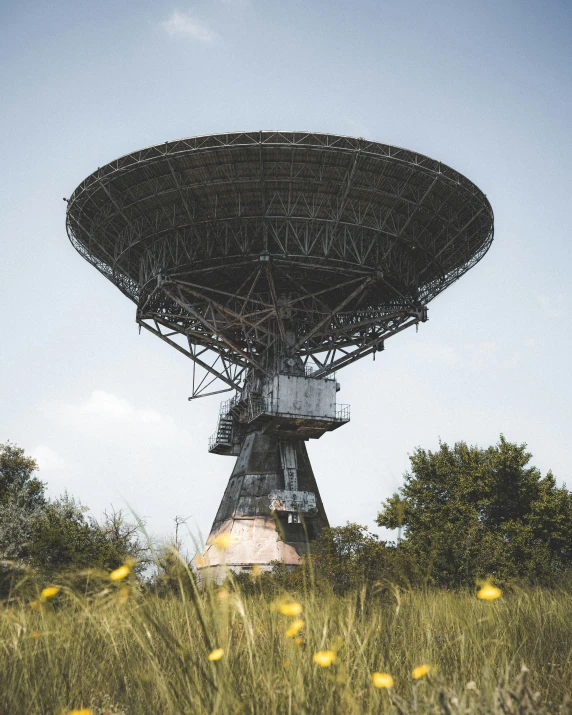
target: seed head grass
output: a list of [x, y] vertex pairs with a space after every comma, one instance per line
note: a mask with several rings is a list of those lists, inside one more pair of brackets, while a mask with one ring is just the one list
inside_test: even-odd
[[[357, 715], [379, 713], [558, 713], [572, 685], [572, 594], [562, 591], [509, 589], [498, 600], [477, 599], [475, 592], [409, 591], [395, 588], [363, 589], [341, 596], [309, 582], [297, 593], [285, 593], [278, 600], [254, 589], [246, 593], [231, 579], [222, 587], [207, 582], [200, 589], [192, 578], [164, 596], [142, 591], [134, 578], [115, 586], [104, 573], [100, 580], [80, 592], [62, 582], [56, 597], [31, 609], [30, 598], [15, 594], [0, 606], [0, 713], [60, 713], [193, 715], [330, 713]], [[513, 703], [514, 710], [501, 709], [502, 698], [521, 697], [538, 709]]]

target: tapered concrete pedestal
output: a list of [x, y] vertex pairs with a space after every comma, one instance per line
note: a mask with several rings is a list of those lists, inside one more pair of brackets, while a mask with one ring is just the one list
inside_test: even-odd
[[[308, 542], [316, 538], [321, 528], [329, 526], [303, 440], [288, 440], [278, 435], [253, 432], [246, 436], [216, 516], [203, 555], [195, 559], [195, 566], [201, 571], [207, 570], [219, 581], [228, 568], [235, 572], [250, 571], [254, 565], [264, 570], [271, 569], [275, 560], [292, 567], [300, 564], [301, 556], [308, 551]], [[293, 494], [306, 502], [298, 513], [284, 510], [276, 494]]]

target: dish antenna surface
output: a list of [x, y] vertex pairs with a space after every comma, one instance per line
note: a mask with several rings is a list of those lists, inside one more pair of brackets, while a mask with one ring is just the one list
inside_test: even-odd
[[415, 152], [358, 138], [307, 132], [256, 131], [203, 136], [169, 142], [123, 156], [97, 170], [78, 186], [67, 205], [67, 233], [76, 250], [137, 304], [136, 322], [192, 360], [192, 399], [229, 390], [233, 395], [222, 404], [216, 432], [209, 442], [209, 451], [237, 459], [198, 567], [248, 569], [255, 565], [268, 569], [275, 559], [294, 566], [327, 521], [304, 443], [350, 421], [349, 406], [337, 404], [336, 370], [383, 349], [386, 339], [427, 319], [427, 304], [484, 257], [493, 239], [493, 211], [485, 195], [469, 180], [446, 165]]

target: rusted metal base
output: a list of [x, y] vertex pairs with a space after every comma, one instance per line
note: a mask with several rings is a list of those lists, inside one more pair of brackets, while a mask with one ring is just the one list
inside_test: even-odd
[[[268, 571], [276, 560], [292, 567], [299, 564], [303, 554], [307, 553], [309, 542], [316, 538], [322, 528], [329, 525], [303, 440], [286, 440], [273, 434], [252, 431], [245, 438], [214, 522], [203, 554], [193, 561], [199, 571], [207, 570], [219, 581], [229, 568], [234, 572], [249, 571], [255, 566]], [[286, 493], [290, 495], [299, 493], [298, 503], [303, 511], [295, 513], [280, 508], [280, 500], [275, 496]], [[315, 500], [306, 498], [308, 493], [315, 495]], [[281, 501], [291, 505], [293, 501], [289, 498]]]

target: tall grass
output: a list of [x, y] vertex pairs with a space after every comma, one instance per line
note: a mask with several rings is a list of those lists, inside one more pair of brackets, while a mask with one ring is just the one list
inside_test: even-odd
[[[334, 714], [438, 712], [447, 713], [558, 713], [572, 686], [572, 597], [568, 592], [514, 591], [493, 602], [481, 602], [471, 593], [385, 589], [375, 592], [358, 591], [342, 597], [309, 584], [298, 593], [283, 595], [302, 604], [301, 642], [284, 635], [293, 618], [282, 615], [269, 597], [253, 589], [247, 596], [231, 582], [222, 587], [211, 585], [199, 591], [190, 580], [181, 583], [180, 592], [162, 597], [140, 591], [130, 576], [126, 581], [103, 583], [84, 595], [63, 586], [55, 597], [31, 607], [28, 600], [13, 598], [0, 609], [0, 714], [57, 713], [91, 707], [94, 713], [213, 714]], [[373, 687], [371, 676], [373, 671], [391, 673], [395, 684], [390, 691]], [[330, 667], [321, 667], [312, 661], [314, 652], [333, 649], [337, 657]], [[411, 677], [413, 667], [430, 664], [429, 675], [416, 681]], [[225, 649], [221, 660], [210, 662], [207, 655], [216, 648]], [[523, 664], [530, 670], [530, 686], [519, 672]], [[539, 691], [541, 706], [537, 705], [533, 692]]]

